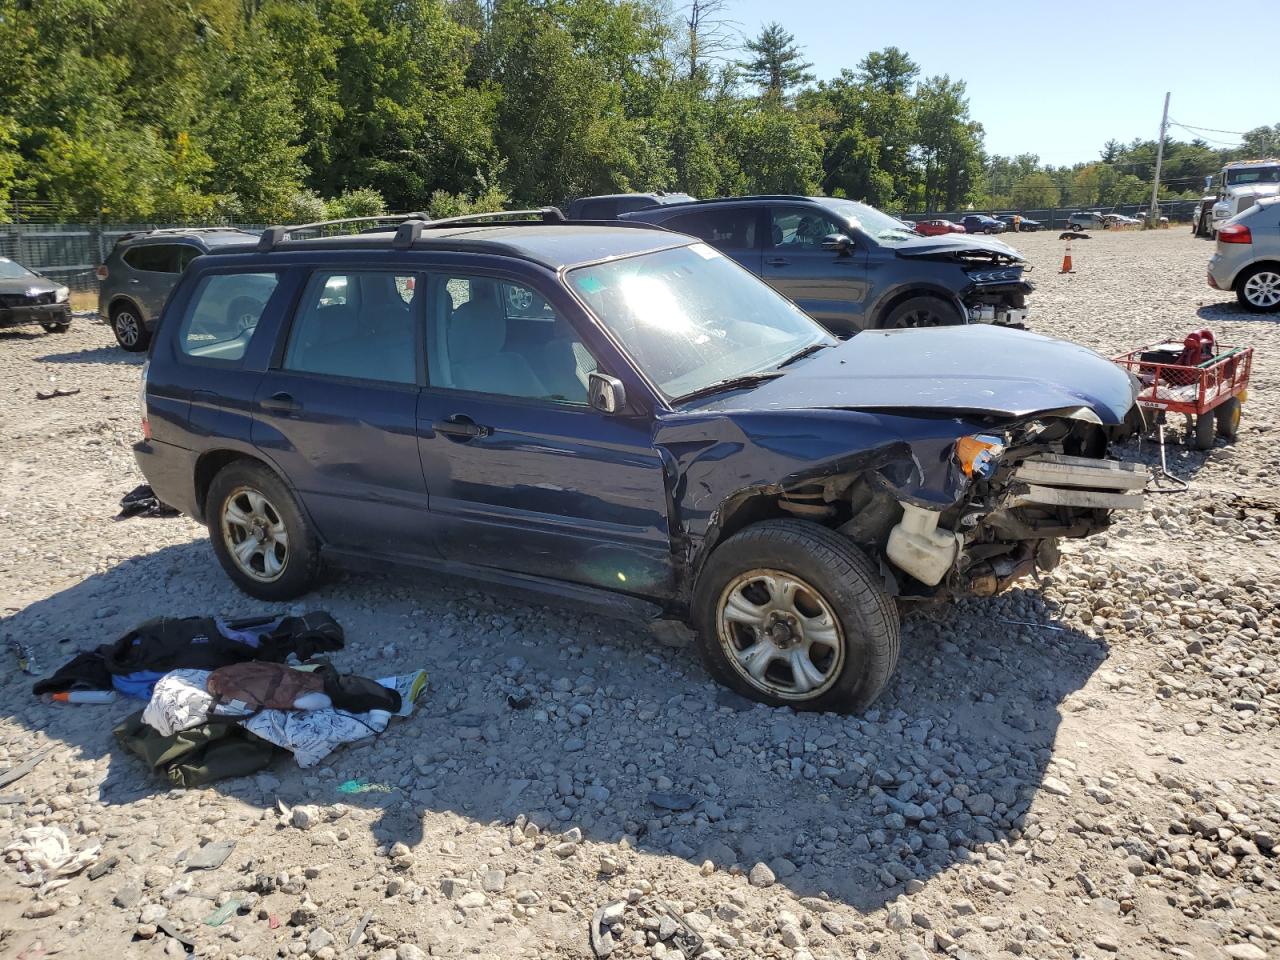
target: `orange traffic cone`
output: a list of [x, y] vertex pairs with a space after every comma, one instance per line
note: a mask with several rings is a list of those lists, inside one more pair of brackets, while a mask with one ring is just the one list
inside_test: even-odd
[[1072, 264], [1071, 243], [1069, 238], [1066, 243], [1062, 265], [1060, 273], [1065, 274], [1075, 272]]

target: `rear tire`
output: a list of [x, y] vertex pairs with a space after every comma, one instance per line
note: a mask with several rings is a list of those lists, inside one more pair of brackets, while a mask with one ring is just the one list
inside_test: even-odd
[[1280, 310], [1280, 266], [1268, 264], [1258, 264], [1242, 273], [1237, 279], [1235, 286], [1238, 300], [1241, 306], [1252, 312], [1274, 312]]
[[900, 653], [900, 624], [896, 605], [871, 561], [850, 540], [818, 524], [796, 520], [769, 520], [755, 524], [728, 539], [711, 554], [697, 581], [693, 611], [699, 652], [710, 674], [718, 681], [754, 701], [801, 710], [862, 711], [871, 705], [884, 689], [895, 668]]
[[1229, 442], [1233, 442], [1237, 438], [1242, 409], [1239, 398], [1233, 397], [1215, 409], [1216, 430], [1218, 436], [1223, 438]]
[[147, 329], [137, 308], [130, 303], [122, 303], [112, 308], [110, 315], [112, 329], [121, 348], [129, 352], [142, 352], [148, 347], [151, 334]]
[[1190, 445], [1198, 451], [1207, 451], [1213, 447], [1217, 429], [1215, 411], [1210, 411], [1196, 417], [1193, 436]]
[[918, 327], [931, 327], [963, 324], [964, 319], [956, 309], [937, 297], [929, 296], [919, 296], [909, 298], [893, 308], [883, 322], [882, 329], [902, 329]]
[[212, 480], [204, 507], [212, 548], [225, 572], [242, 591], [260, 600], [277, 601], [290, 600], [308, 591], [318, 579], [321, 570], [319, 541], [286, 484], [272, 471], [255, 461], [238, 460], [223, 468]]

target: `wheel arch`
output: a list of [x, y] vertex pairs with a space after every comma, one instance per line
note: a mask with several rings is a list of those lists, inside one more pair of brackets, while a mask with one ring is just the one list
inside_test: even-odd
[[117, 293], [111, 297], [108, 303], [107, 314], [107, 319], [113, 319], [117, 309], [127, 305], [133, 309], [143, 324], [149, 323], [149, 319], [145, 312], [136, 300], [127, 294]]
[[221, 448], [203, 452], [196, 460], [193, 479], [194, 483], [195, 504], [199, 514], [195, 519], [200, 522], [206, 522], [206, 503], [213, 480], [223, 469], [235, 462], [242, 461], [258, 465], [272, 472], [292, 491], [292, 486], [276, 467], [262, 458], [241, 450], [226, 448]]
[[930, 297], [944, 302], [958, 311], [964, 323], [968, 321], [968, 312], [963, 302], [957, 294], [943, 287], [927, 284], [917, 284], [898, 288], [887, 294], [874, 308], [873, 322], [868, 329], [881, 329], [889, 314], [898, 306], [908, 300], [918, 297]]
[[1280, 260], [1268, 258], [1264, 258], [1249, 263], [1241, 267], [1236, 273], [1232, 280], [1230, 290], [1238, 291], [1241, 280], [1250, 275], [1259, 268], [1268, 268], [1280, 273]]

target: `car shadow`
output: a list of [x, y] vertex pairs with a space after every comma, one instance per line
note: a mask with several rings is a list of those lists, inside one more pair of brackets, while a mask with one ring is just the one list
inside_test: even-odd
[[1196, 311], [1196, 316], [1203, 320], [1213, 322], [1232, 322], [1269, 323], [1274, 324], [1280, 322], [1280, 312], [1263, 313], [1250, 311], [1241, 306], [1237, 300], [1231, 299], [1215, 303], [1201, 305]]
[[[909, 881], [927, 881], [984, 845], [1018, 835], [1050, 760], [1064, 699], [1082, 687], [1107, 655], [1105, 644], [1056, 621], [1054, 607], [1036, 592], [1023, 590], [905, 619], [900, 669], [879, 702], [862, 717], [804, 713], [755, 705], [711, 683], [691, 646], [658, 642], [649, 628], [439, 575], [337, 575], [293, 609], [327, 609], [346, 629], [347, 647], [332, 657], [339, 669], [377, 677], [425, 667], [432, 681], [414, 713], [374, 739], [338, 750], [318, 767], [302, 771], [287, 756], [259, 775], [221, 781], [207, 788], [261, 809], [302, 802], [370, 809], [377, 843], [421, 843], [426, 812], [447, 812], [479, 824], [510, 823], [521, 814], [553, 834], [577, 826], [588, 840], [617, 841], [626, 835], [641, 854], [744, 869], [765, 861], [797, 895], [827, 894], [862, 911], [880, 907]], [[217, 570], [206, 540], [141, 554], [16, 611], [0, 622], [0, 639], [28, 643], [44, 676], [77, 649], [112, 640], [137, 622], [155, 615], [251, 615], [281, 609], [241, 596]], [[0, 682], [7, 719], [87, 760], [107, 762], [96, 795], [105, 806], [128, 804], [171, 788], [112, 742], [113, 723], [143, 704], [134, 700], [105, 707], [45, 704], [30, 694], [33, 678], [10, 671]], [[40, 803], [38, 775], [8, 788]]]
[[48, 354], [35, 358], [40, 362], [58, 364], [72, 364], [93, 363], [141, 366], [146, 359], [145, 352], [128, 352], [113, 344], [112, 345], [66, 352]]

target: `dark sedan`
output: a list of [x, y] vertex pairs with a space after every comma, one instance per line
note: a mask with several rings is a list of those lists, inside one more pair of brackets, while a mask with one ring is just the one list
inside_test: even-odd
[[1006, 224], [1000, 220], [987, 215], [967, 215], [962, 219], [961, 223], [967, 233], [974, 234], [978, 233], [993, 234], [1004, 232]]
[[1037, 231], [1043, 227], [1043, 223], [1033, 219], [1012, 214], [1000, 215], [997, 219], [1004, 223], [1009, 231], [1014, 232], [1033, 232]]
[[66, 332], [71, 320], [68, 288], [54, 282], [8, 258], [0, 257], [0, 328], [33, 325], [39, 325], [48, 332]]

